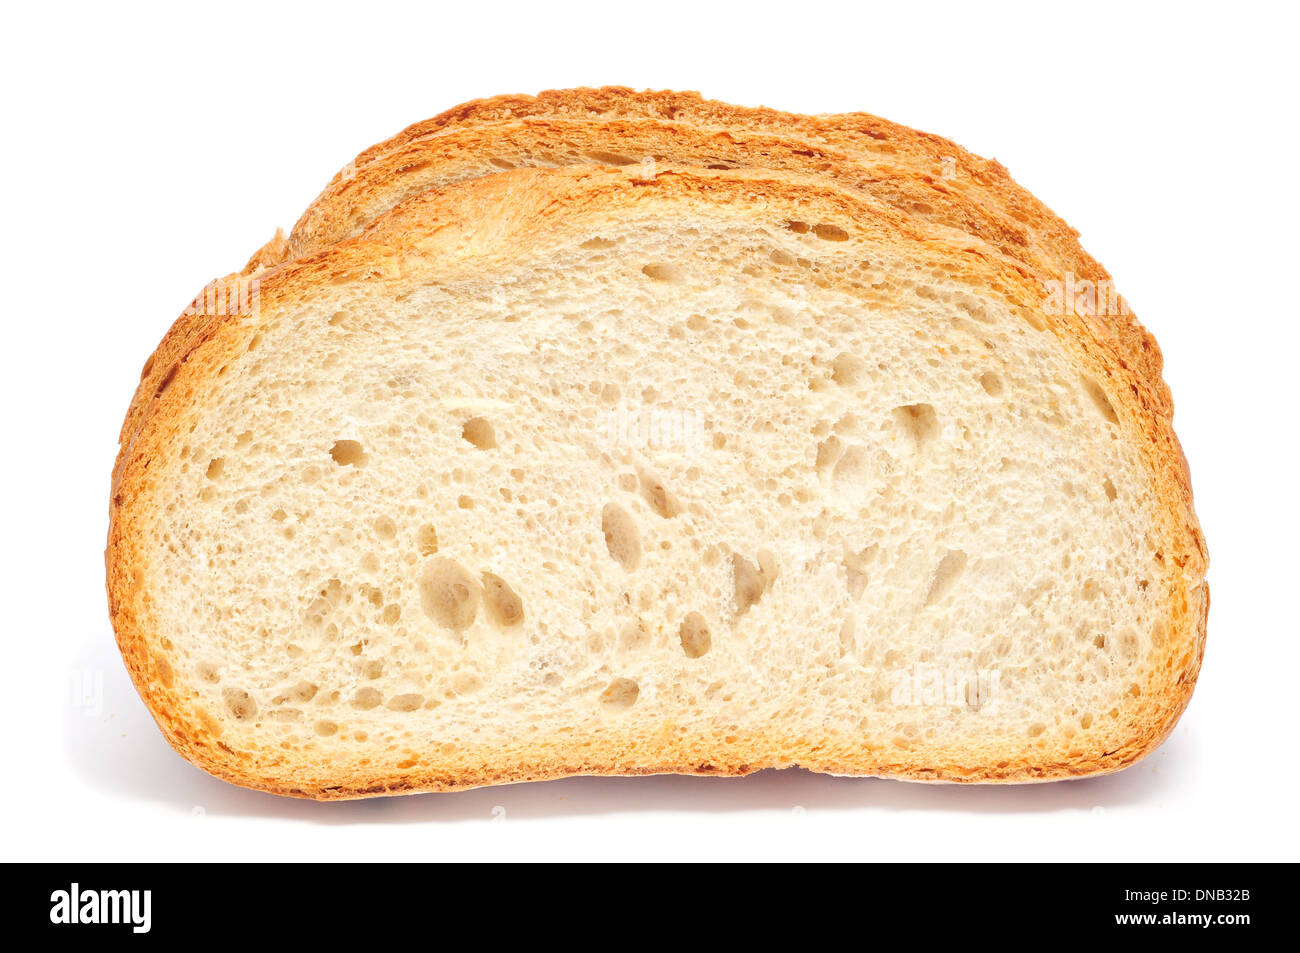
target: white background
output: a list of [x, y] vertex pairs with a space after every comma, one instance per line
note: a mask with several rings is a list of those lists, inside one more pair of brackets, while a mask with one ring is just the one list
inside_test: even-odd
[[[1297, 592], [1296, 448], [1298, 163], [1294, 13], [1287, 5], [1092, 3], [1050, 13], [1046, 4], [739, 4], [388, 4], [371, 1], [280, 10], [267, 3], [113, 9], [23, 4], [5, 14], [4, 276], [4, 625], [0, 855], [4, 859], [378, 859], [501, 858], [1300, 859], [1296, 820]], [[281, 800], [214, 781], [170, 752], [131, 687], [114, 648], [103, 589], [102, 552], [117, 431], [143, 362], [180, 310], [207, 280], [238, 268], [278, 225], [289, 227], [334, 172], [359, 151], [408, 124], [476, 96], [605, 83], [700, 90], [714, 99], [807, 112], [863, 110], [948, 137], [993, 157], [1076, 227], [1162, 345], [1211, 556], [1212, 607], [1205, 667], [1190, 708], [1167, 744], [1138, 766], [1110, 778], [1019, 788], [956, 788], [768, 772], [745, 779], [589, 779], [334, 805]], [[72, 678], [102, 679], [102, 713], [74, 704]]]

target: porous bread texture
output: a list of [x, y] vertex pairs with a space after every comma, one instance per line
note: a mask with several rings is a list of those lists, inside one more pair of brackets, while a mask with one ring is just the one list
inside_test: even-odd
[[[1042, 312], [1042, 289], [998, 256], [948, 242], [897, 211], [816, 179], [764, 171], [661, 170], [653, 177], [587, 169], [509, 172], [416, 196], [376, 221], [361, 235], [265, 275], [256, 319], [217, 318], [171, 368], [118, 462], [108, 556], [110, 599], [119, 642], [136, 683], [171, 743], [205, 770], [245, 786], [320, 799], [455, 788], [577, 774], [744, 773], [768, 766], [932, 780], [1037, 780], [1105, 772], [1131, 763], [1164, 738], [1185, 705], [1200, 666], [1207, 595], [1203, 548], [1178, 447], [1143, 378], [1117, 362], [1112, 345], [1078, 317]], [[997, 671], [993, 699], [899, 699], [900, 671]], [[640, 440], [617, 422], [642, 411], [681, 421], [680, 440]]]

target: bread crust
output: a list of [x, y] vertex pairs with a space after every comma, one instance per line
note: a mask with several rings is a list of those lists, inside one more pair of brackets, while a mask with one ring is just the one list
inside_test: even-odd
[[540, 117], [448, 128], [437, 135], [417, 138], [358, 167], [351, 175], [322, 193], [297, 222], [288, 240], [285, 260], [306, 255], [358, 233], [366, 224], [400, 202], [430, 187], [451, 184], [507, 168], [546, 167], [580, 164], [632, 168], [633, 172], [649, 173], [655, 161], [708, 168], [763, 168], [826, 176], [843, 187], [857, 189], [925, 222], [950, 229], [953, 240], [982, 240], [1014, 260], [1035, 261], [1043, 273], [1052, 273], [1054, 265], [1036, 259], [1023, 225], [905, 167], [889, 163], [866, 165], [838, 150], [803, 139], [757, 131], [718, 128], [649, 119], [614, 119], [596, 122], [563, 118]]
[[[290, 760], [279, 750], [264, 750], [221, 735], [221, 727], [191, 697], [168, 661], [169, 641], [154, 625], [148, 546], [165, 462], [201, 407], [205, 387], [225, 365], [242, 355], [260, 320], [223, 315], [174, 327], [156, 352], [147, 378], [161, 374], [166, 383], [136, 394], [115, 471], [106, 562], [110, 613], [130, 675], [170, 743], [194, 764], [233, 783], [281, 794], [322, 799], [445, 790], [584, 774], [743, 774], [765, 768], [800, 766], [829, 773], [957, 782], [1018, 782], [1050, 780], [1111, 772], [1134, 762], [1166, 738], [1190, 698], [1203, 656], [1208, 596], [1204, 542], [1193, 511], [1189, 476], [1162, 397], [1143, 374], [1124, 360], [1119, 344], [1089, 321], [1067, 313], [1043, 316], [1044, 323], [1110, 396], [1125, 436], [1142, 448], [1164, 523], [1167, 632], [1129, 722], [1085, 745], [997, 753], [960, 751], [914, 753], [889, 745], [867, 750], [855, 739], [785, 737], [778, 726], [760, 736], [723, 741], [682, 738], [671, 735], [610, 737], [603, 751], [578, 759], [560, 744], [464, 753], [436, 764], [384, 769]], [[610, 169], [576, 168], [513, 171], [419, 194], [371, 223], [361, 235], [263, 273], [260, 291], [263, 317], [328, 283], [347, 281], [386, 283], [443, 280], [537, 252], [605, 221], [687, 207], [696, 215], [747, 215], [827, 222], [962, 272], [1029, 312], [1040, 308], [1043, 295], [1036, 279], [1001, 256], [969, 243], [955, 243], [898, 211], [820, 178], [767, 170], [716, 171], [664, 167], [649, 178]]]

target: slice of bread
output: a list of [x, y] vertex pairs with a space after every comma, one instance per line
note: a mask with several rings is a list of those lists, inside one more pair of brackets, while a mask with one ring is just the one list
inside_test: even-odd
[[170, 742], [197, 765], [232, 782], [298, 797], [344, 798], [586, 774], [743, 773], [771, 766], [928, 780], [1026, 781], [1089, 775], [1130, 765], [1166, 736], [1191, 695], [1204, 647], [1206, 557], [1184, 463], [1158, 391], [1097, 325], [1045, 300], [1041, 282], [1009, 259], [821, 177], [774, 171], [660, 167], [652, 173], [585, 168], [510, 171], [412, 196], [350, 238], [261, 274], [255, 311], [196, 322], [160, 350], [159, 385], [138, 394], [115, 473], [107, 565], [112, 618], [130, 673]]

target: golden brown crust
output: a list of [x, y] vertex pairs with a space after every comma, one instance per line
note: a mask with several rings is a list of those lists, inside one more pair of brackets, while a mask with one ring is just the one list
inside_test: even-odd
[[117, 465], [106, 560], [110, 611], [121, 651], [138, 689], [173, 747], [207, 771], [238, 784], [283, 794], [324, 799], [437, 790], [583, 774], [741, 774], [767, 767], [803, 766], [818, 771], [939, 781], [1037, 781], [1102, 773], [1130, 765], [1167, 736], [1190, 697], [1203, 655], [1207, 597], [1204, 545], [1193, 511], [1186, 467], [1160, 399], [1144, 376], [1121, 361], [1114, 340], [1074, 314], [1038, 315], [1084, 368], [1105, 383], [1127, 437], [1140, 447], [1150, 469], [1163, 527], [1167, 639], [1154, 658], [1140, 698], [1122, 718], [1089, 742], [1017, 751], [972, 762], [970, 752], [863, 747], [859, 740], [784, 737], [778, 725], [761, 737], [719, 739], [603, 736], [597, 753], [578, 758], [558, 742], [461, 754], [447, 761], [340, 770], [327, 763], [292, 762], [282, 751], [261, 749], [227, 736], [185, 689], [182, 676], [170, 669], [167, 637], [154, 626], [148, 547], [158, 518], [154, 498], [179, 438], [202, 407], [205, 386], [219, 370], [244, 352], [260, 321], [324, 284], [351, 281], [399, 285], [449, 279], [536, 252], [608, 221], [687, 206], [697, 215], [745, 215], [829, 222], [914, 257], [940, 263], [990, 287], [1027, 314], [1041, 308], [1041, 287], [1004, 258], [938, 238], [922, 223], [822, 179], [769, 171], [661, 170], [650, 179], [597, 168], [510, 172], [423, 193], [373, 222], [363, 234], [263, 275], [260, 320], [223, 315], [170, 332], [158, 353], [168, 383], [144, 400], [139, 424], [122, 447]]
[[[309, 254], [359, 232], [370, 221], [419, 192], [508, 168], [571, 165], [634, 166], [649, 160], [709, 168], [760, 168], [826, 175], [841, 186], [858, 189], [928, 223], [952, 229], [954, 241], [965, 235], [984, 241], [1016, 260], [1032, 258], [1025, 227], [959, 193], [918, 175], [907, 168], [885, 163], [870, 167], [832, 148], [800, 139], [742, 130], [722, 129], [648, 119], [613, 119], [598, 123], [561, 118], [534, 118], [450, 129], [434, 137], [421, 137], [376, 157], [321, 194], [294, 226], [283, 261]], [[1039, 260], [1039, 270], [1049, 275], [1055, 265]]]

